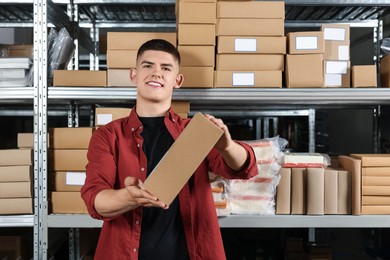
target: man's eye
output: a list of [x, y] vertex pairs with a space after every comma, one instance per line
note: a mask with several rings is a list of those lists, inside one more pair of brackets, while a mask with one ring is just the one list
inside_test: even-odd
[[170, 71], [172, 70], [168, 67], [163, 67], [163, 70]]

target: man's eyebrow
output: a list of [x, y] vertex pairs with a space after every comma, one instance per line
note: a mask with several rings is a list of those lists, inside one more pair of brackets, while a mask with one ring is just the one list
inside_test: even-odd
[[[162, 63], [161, 66], [166, 67], [174, 67], [173, 64], [169, 63]], [[146, 61], [142, 61], [141, 64], [141, 65], [143, 64], [147, 64], [152, 65], [156, 63], [150, 61], [144, 60]]]

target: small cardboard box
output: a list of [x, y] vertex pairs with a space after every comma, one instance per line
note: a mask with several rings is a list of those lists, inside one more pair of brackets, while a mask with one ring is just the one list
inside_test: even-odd
[[107, 50], [138, 50], [141, 45], [147, 41], [153, 39], [162, 39], [166, 40], [175, 46], [176, 46], [176, 33], [172, 32], [107, 32]]
[[383, 176], [390, 177], [390, 167], [373, 167], [369, 166], [371, 167], [362, 167], [362, 176]]
[[376, 65], [354, 65], [356, 66], [352, 66], [352, 87], [356, 88], [357, 87], [377, 87], [377, 70]]
[[216, 36], [221, 36], [280, 36], [284, 36], [284, 19], [234, 19], [226, 18], [217, 20]]
[[306, 87], [310, 88], [317, 87], [323, 87], [324, 81], [323, 58], [323, 54], [304, 54], [300, 55], [286, 55], [286, 82], [288, 88], [301, 88]]
[[215, 65], [215, 47], [213, 46], [201, 46], [179, 45], [178, 49], [180, 53], [181, 57], [181, 64], [179, 65], [186, 67], [214, 67]]
[[93, 132], [93, 128], [87, 127], [61, 127], [59, 128], [50, 128], [49, 131], [49, 148], [56, 149], [88, 149], [89, 142]]
[[85, 167], [88, 162], [87, 157], [87, 149], [57, 149], [53, 150], [49, 150], [49, 165], [50, 170], [55, 171], [85, 171]]
[[335, 169], [330, 168], [326, 168], [325, 170], [324, 177], [324, 213], [327, 214], [338, 214], [338, 171]]
[[281, 168], [279, 172], [281, 178], [279, 183], [277, 187], [276, 200], [276, 214], [280, 215], [283, 214], [291, 214], [291, 168]]
[[100, 71], [78, 70], [54, 70], [53, 86], [57, 86], [80, 87], [104, 87], [107, 85], [106, 78], [106, 71]]
[[3, 182], [5, 183], [0, 182], [0, 198], [32, 198], [33, 196], [32, 183], [29, 181], [25, 182]]
[[182, 2], [178, 8], [179, 12], [178, 13], [177, 20], [179, 24], [216, 24], [216, 10], [217, 8], [216, 3], [204, 3], [186, 2]]
[[324, 63], [324, 87], [340, 87], [349, 88], [351, 85], [351, 74], [350, 61], [329, 61], [325, 60]]
[[386, 88], [390, 88], [390, 55], [388, 54], [387, 53], [380, 61], [380, 73], [381, 87]]
[[253, 18], [270, 19], [274, 18], [279, 19], [285, 19], [285, 7], [284, 2], [270, 1], [248, 1], [244, 3], [238, 2], [221, 1], [217, 3], [217, 18]]
[[324, 168], [307, 168], [307, 215], [324, 215], [324, 172], [325, 172]]
[[85, 204], [81, 197], [80, 192], [51, 192], [51, 212], [57, 214], [69, 214], [73, 213], [78, 214], [87, 214], [88, 212]]
[[287, 34], [287, 38], [289, 49], [288, 54], [314, 54], [318, 53], [320, 54], [324, 53], [324, 44], [325, 44], [323, 36], [323, 32], [312, 31], [308, 32], [292, 32]]
[[112, 69], [128, 69], [136, 67], [136, 64], [137, 50], [113, 50], [109, 49], [108, 51], [107, 49], [107, 68]]
[[271, 54], [286, 54], [286, 37], [260, 37], [252, 36], [254, 37], [244, 36], [241, 37], [237, 36], [217, 36], [217, 53], [248, 53]]
[[130, 70], [128, 69], [108, 69], [107, 72], [107, 86], [110, 87], [135, 87], [135, 84], [131, 81], [130, 76]]
[[182, 74], [184, 75], [184, 82], [182, 88], [211, 88], [213, 87], [214, 69], [213, 67], [181, 67], [180, 69]]
[[349, 171], [340, 169], [338, 171], [338, 214], [351, 214], [352, 212], [352, 207], [351, 203], [352, 199], [351, 200], [352, 194], [352, 188], [351, 175]]
[[353, 215], [360, 215], [361, 213], [361, 195], [362, 197], [361, 189], [361, 168], [362, 164], [361, 160], [348, 156], [338, 156], [340, 168], [341, 167], [351, 173], [351, 186], [352, 184], [351, 190], [352, 196], [351, 200], [352, 204], [351, 206]]
[[335, 41], [325, 41], [324, 58], [326, 60], [342, 60], [346, 61], [350, 60], [350, 48], [349, 44], [340, 44], [339, 42]]
[[31, 148], [31, 150], [34, 146], [34, 134], [32, 133], [18, 133], [17, 136], [17, 144], [18, 148]]
[[223, 131], [203, 115], [201, 113], [197, 113], [179, 136], [163, 158], [158, 164], [146, 180], [144, 184], [146, 190], [150, 192], [162, 201], [166, 203], [166, 205], [170, 205], [179, 192], [201, 163], [222, 135]]
[[390, 154], [351, 154], [350, 156], [357, 159], [361, 160], [362, 164], [361, 166], [364, 167], [372, 166], [373, 167], [389, 167], [390, 165]]
[[32, 166], [26, 165], [22, 166], [0, 166], [0, 182], [25, 182], [32, 181], [33, 173]]
[[95, 126], [101, 126], [106, 124], [114, 120], [126, 117], [128, 117], [132, 109], [128, 108], [124, 108], [106, 107], [100, 107], [102, 108], [97, 107], [95, 110]]
[[233, 71], [231, 70], [240, 71], [284, 71], [284, 55], [280, 54], [217, 54], [216, 69], [218, 70]]
[[33, 150], [31, 149], [2, 149], [4, 150], [0, 150], [0, 166], [13, 166], [28, 165], [32, 165], [33, 163]]
[[303, 215], [307, 213], [307, 172], [306, 168], [292, 168], [291, 171], [291, 206], [291, 214], [296, 215]]
[[340, 44], [349, 45], [350, 43], [350, 25], [348, 24], [341, 24], [327, 23], [323, 23], [321, 27], [321, 31], [323, 31], [324, 35], [324, 40], [327, 41], [336, 41]]
[[64, 172], [60, 171], [58, 172], [54, 172], [50, 175], [50, 179], [51, 187], [52, 191], [61, 191], [65, 192], [72, 191], [80, 191], [82, 186], [85, 182], [86, 174], [85, 172]]
[[215, 73], [214, 83], [214, 87], [218, 88], [231, 87], [255, 87], [259, 88], [263, 87], [268, 88], [282, 88], [282, 71], [224, 71], [216, 70]]
[[33, 53], [33, 45], [10, 45], [6, 46], [3, 46], [7, 48], [8, 52], [8, 57], [32, 57]]
[[33, 212], [33, 199], [31, 198], [3, 198], [5, 199], [0, 199], [0, 214], [32, 214]]
[[215, 46], [215, 24], [179, 24], [178, 29], [178, 45], [206, 45]]

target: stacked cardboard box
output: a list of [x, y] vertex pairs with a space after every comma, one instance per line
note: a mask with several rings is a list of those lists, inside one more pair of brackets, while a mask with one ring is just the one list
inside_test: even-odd
[[0, 150], [0, 214], [33, 214], [33, 170], [32, 166], [33, 162], [33, 154], [32, 150], [33, 146], [32, 134], [18, 134], [18, 149], [14, 149]]
[[178, 2], [177, 11], [178, 48], [182, 57], [181, 70], [184, 76], [183, 88], [209, 88], [213, 87], [214, 68], [215, 63], [214, 59], [215, 55], [215, 35], [216, 13], [216, 0], [206, 0], [201, 2], [194, 0], [183, 0]]
[[282, 72], [284, 69], [284, 55], [286, 51], [286, 41], [284, 35], [284, 2], [258, 1], [233, 2], [229, 1], [222, 1], [217, 3], [217, 44], [216, 67], [214, 86], [217, 87], [282, 87]]
[[356, 88], [359, 87], [377, 87], [377, 69], [376, 65], [356, 65], [352, 66], [352, 87]]
[[107, 87], [135, 87], [134, 83], [130, 79], [129, 71], [136, 66], [136, 57], [139, 47], [146, 41], [157, 38], [166, 40], [176, 46], [176, 33], [166, 32], [107, 32]]
[[79, 70], [54, 70], [53, 75], [53, 86], [64, 87], [106, 87], [107, 81], [106, 71]]
[[51, 213], [87, 213], [86, 207], [80, 196], [80, 192], [81, 187], [84, 183], [85, 177], [85, 167], [87, 163], [87, 150], [90, 138], [94, 128], [82, 127], [77, 128], [53, 128], [49, 129], [49, 149], [48, 153], [49, 157], [49, 179], [51, 195]]

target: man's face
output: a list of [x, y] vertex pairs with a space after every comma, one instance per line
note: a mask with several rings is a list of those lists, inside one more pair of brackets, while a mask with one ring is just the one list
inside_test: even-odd
[[184, 77], [179, 72], [179, 65], [178, 63], [171, 54], [161, 51], [156, 51], [150, 50], [145, 52], [138, 58], [137, 62], [136, 69], [131, 70], [131, 79], [137, 86], [137, 98], [146, 101], [157, 102], [170, 100], [172, 95], [173, 89], [181, 86]]

